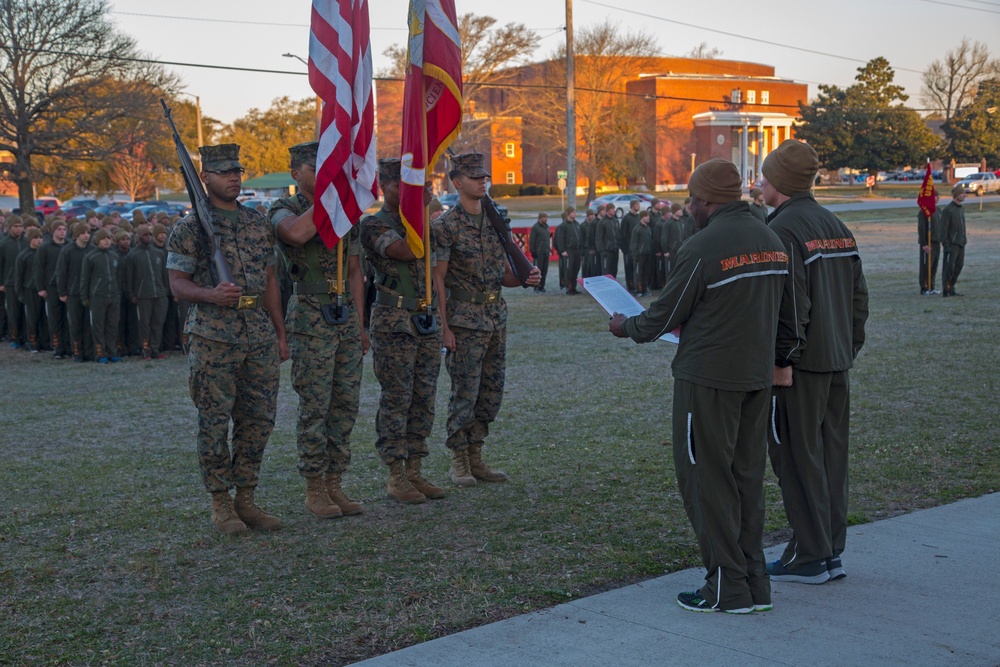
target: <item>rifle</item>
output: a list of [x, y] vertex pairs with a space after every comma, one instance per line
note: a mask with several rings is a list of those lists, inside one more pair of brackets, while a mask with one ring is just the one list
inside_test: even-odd
[[505, 254], [515, 276], [523, 287], [527, 287], [526, 282], [531, 270], [535, 266], [527, 258], [519, 246], [513, 239], [509, 225], [510, 221], [501, 214], [494, 200], [487, 193], [481, 200], [484, 212], [495, 230], [503, 246]]
[[195, 216], [209, 239], [211, 260], [209, 266], [210, 274], [214, 284], [217, 285], [221, 282], [235, 284], [232, 272], [222, 252], [220, 242], [221, 234], [216, 231], [212, 223], [211, 203], [198, 177], [189, 154], [180, 137], [171, 115], [171, 111], [162, 97], [160, 101], [164, 110], [165, 116], [172, 130], [175, 145], [181, 164], [182, 174]]

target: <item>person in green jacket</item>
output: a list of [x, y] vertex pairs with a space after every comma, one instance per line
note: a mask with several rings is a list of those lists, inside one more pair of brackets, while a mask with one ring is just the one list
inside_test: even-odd
[[90, 354], [93, 343], [91, 333], [89, 312], [84, 303], [85, 298], [81, 291], [83, 262], [92, 249], [89, 244], [90, 238], [90, 229], [87, 224], [81, 222], [74, 225], [72, 229], [72, 242], [65, 245], [58, 258], [56, 272], [56, 287], [60, 300], [67, 308], [68, 331], [74, 362], [84, 362]]
[[639, 211], [641, 207], [641, 201], [637, 199], [630, 202], [630, 209], [628, 213], [624, 214], [620, 222], [619, 233], [619, 240], [622, 253], [627, 289], [631, 292], [636, 292], [635, 280], [636, 276], [635, 258], [632, 253], [631, 247], [632, 235], [633, 230], [639, 226]]
[[25, 340], [31, 354], [37, 354], [41, 340], [42, 320], [44, 312], [44, 302], [38, 291], [35, 281], [35, 270], [34, 265], [37, 252], [43, 241], [41, 229], [31, 226], [24, 235], [29, 245], [16, 256], [14, 279], [15, 277], [14, 292], [24, 307], [24, 322]]
[[81, 282], [81, 293], [84, 299], [84, 305], [91, 310], [91, 323], [97, 360], [100, 363], [117, 362], [121, 361], [117, 350], [123, 265], [117, 252], [112, 250], [112, 236], [105, 228], [95, 232], [93, 239], [97, 248], [87, 255], [83, 263]]
[[755, 188], [750, 193], [751, 202], [750, 205], [750, 211], [762, 222], [767, 222], [768, 212], [768, 208], [764, 201], [763, 189]]
[[941, 216], [942, 242], [944, 249], [944, 263], [942, 280], [944, 297], [960, 297], [964, 295], [955, 292], [955, 286], [964, 264], [965, 247], [967, 240], [965, 219], [962, 204], [966, 197], [964, 189], [956, 185], [952, 191], [952, 200], [944, 210]]
[[49, 241], [42, 244], [35, 258], [35, 282], [39, 295], [44, 301], [44, 306], [47, 317], [50, 340], [54, 359], [62, 359], [68, 356], [71, 352], [66, 315], [66, 306], [59, 298], [56, 281], [58, 259], [66, 243], [67, 223], [59, 217], [50, 224], [51, 234]]
[[772, 609], [771, 592], [763, 555], [765, 435], [772, 377], [773, 349], [788, 258], [780, 239], [749, 212], [748, 203], [742, 200], [742, 179], [734, 163], [714, 158], [698, 166], [689, 180], [693, 216], [702, 229], [681, 247], [667, 283], [647, 311], [629, 318], [615, 312], [609, 325], [612, 333], [644, 344], [681, 326], [680, 342], [672, 364], [674, 378], [672, 427], [674, 464], [685, 509], [697, 536], [706, 573], [701, 589], [678, 594], [677, 603], [686, 610], [743, 613]]
[[634, 288], [638, 296], [647, 296], [650, 292], [655, 275], [653, 236], [649, 223], [650, 215], [649, 211], [643, 211], [639, 216], [639, 223], [633, 228], [630, 241], [630, 253], [634, 260], [635, 277], [633, 281]]
[[554, 234], [553, 245], [560, 258], [560, 286], [565, 288], [567, 295], [578, 295], [577, 280], [580, 273], [582, 254], [585, 250], [584, 246], [585, 238], [585, 231], [580, 224], [576, 222], [577, 212], [573, 207], [568, 207], [563, 214], [561, 223], [557, 226]]
[[[603, 215], [598, 217], [595, 234], [595, 246], [600, 262], [600, 274], [609, 275], [617, 280], [620, 245], [619, 237], [620, 233], [620, 225], [615, 212], [614, 204], [608, 204], [603, 209]], [[600, 207], [597, 213], [601, 213]]]
[[0, 243], [0, 288], [5, 294], [5, 306], [7, 314], [7, 324], [11, 348], [18, 349], [24, 342], [23, 330], [24, 316], [24, 308], [16, 293], [15, 286], [15, 273], [17, 256], [27, 247], [27, 241], [24, 235], [24, 225], [22, 219], [16, 215], [12, 215], [7, 220], [7, 235]]
[[780, 237], [789, 256], [789, 273], [785, 283], [774, 351], [774, 402], [768, 435], [771, 463], [781, 489], [784, 508], [793, 533], [780, 559], [768, 564], [768, 573], [774, 581], [819, 584], [846, 576], [841, 557], [846, 541], [848, 494], [848, 458], [850, 403], [849, 371], [865, 340], [865, 325], [868, 315], [868, 293], [858, 246], [851, 232], [838, 218], [815, 201], [811, 188], [820, 164], [815, 150], [807, 144], [788, 139], [768, 155], [762, 166], [765, 201], [775, 209], [769, 218], [769, 228]]
[[548, 223], [548, 214], [540, 212], [537, 220], [531, 229], [529, 235], [529, 247], [532, 259], [541, 272], [541, 282], [533, 291], [545, 293], [545, 283], [551, 251], [551, 232]]
[[164, 254], [153, 246], [153, 236], [151, 227], [146, 224], [141, 224], [136, 227], [135, 233], [138, 245], [125, 258], [124, 288], [130, 303], [135, 310], [142, 359], [164, 359], [166, 355], [160, 351], [163, 329], [168, 303], [168, 293], [167, 286], [169, 281]]

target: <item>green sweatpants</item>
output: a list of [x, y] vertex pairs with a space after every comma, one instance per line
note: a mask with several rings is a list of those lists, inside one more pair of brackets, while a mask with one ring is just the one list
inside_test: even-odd
[[769, 450], [772, 467], [779, 481], [786, 514], [793, 533], [781, 558], [782, 563], [790, 569], [842, 554], [846, 541], [848, 491], [849, 372], [815, 373], [793, 369], [793, 387], [775, 388], [770, 426], [768, 430]]
[[679, 488], [687, 514], [696, 534], [707, 574], [700, 589], [702, 597], [719, 609], [737, 609], [771, 603], [770, 581], [767, 576], [762, 544], [764, 517], [763, 482], [766, 456], [765, 435], [770, 389], [747, 392], [718, 390], [675, 378], [673, 402], [673, 455]]

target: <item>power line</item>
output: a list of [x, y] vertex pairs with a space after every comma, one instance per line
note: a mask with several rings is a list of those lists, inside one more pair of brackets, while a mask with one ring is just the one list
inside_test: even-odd
[[[44, 53], [54, 55], [93, 58], [98, 57], [107, 60], [127, 62], [230, 71], [284, 75], [307, 76], [307, 72], [244, 67], [175, 61], [171, 61], [116, 55], [98, 55], [35, 47], [31, 48], [21, 47], [21, 50], [36, 53]], [[646, 94], [577, 86], [575, 90], [590, 93], [642, 98], [649, 100], [664, 100], [698, 102], [714, 104], [729, 104], [723, 99], [715, 99]], [[562, 85], [467, 81], [469, 84], [489, 88], [499, 88], [537, 90], [565, 90]], [[798, 104], [784, 104], [771, 103], [753, 105], [759, 107], [788, 108], [799, 108]], [[372, 80], [384, 82], [404, 82], [404, 78], [377, 76]], [[0, 44], [1, 49], [10, 49], [14, 47], [7, 44]], [[936, 109], [911, 109], [915, 111], [935, 111]], [[851, 110], [846, 107], [836, 107], [840, 109]]]
[[[188, 21], [197, 21], [201, 22], [278, 27], [310, 28], [310, 24], [283, 23], [229, 19], [154, 14], [135, 12], [112, 11], [111, 14], [127, 16]], [[395, 27], [370, 26], [370, 30], [408, 32], [409, 28], [405, 26]], [[564, 27], [556, 28], [548, 27], [544, 28], [525, 28], [533, 32], [542, 32], [555, 30], [557, 32], [562, 31]], [[490, 30], [497, 30], [502, 28], [490, 28]]]
[[[919, 0], [931, 4], [946, 6], [964, 9], [971, 11], [976, 11], [994, 14], [1000, 14], [1000, 10], [994, 10], [975, 7], [971, 7], [964, 5], [957, 4], [940, 0]], [[991, 3], [984, 3], [981, 4], [987, 4], [991, 6], [998, 6]], [[969, 0], [973, 2], [977, 0]]]
[[[582, 0], [582, 2], [622, 12], [636, 15], [673, 24], [764, 44], [837, 59], [866, 64], [868, 61], [838, 54], [830, 53], [757, 38], [680, 21], [604, 3], [593, 0]], [[896, 67], [895, 70], [917, 73], [922, 73], [922, 70], [900, 67]]]

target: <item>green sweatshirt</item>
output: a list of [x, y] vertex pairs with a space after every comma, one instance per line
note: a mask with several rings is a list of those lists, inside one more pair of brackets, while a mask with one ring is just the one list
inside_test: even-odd
[[166, 267], [166, 254], [151, 244], [145, 247], [140, 243], [133, 248], [125, 259], [124, 282], [124, 291], [130, 298], [147, 299], [163, 297], [167, 296], [168, 273]]
[[88, 245], [82, 249], [73, 242], [64, 245], [57, 262], [56, 275], [56, 286], [60, 297], [65, 296], [81, 296], [81, 291], [83, 264], [85, 258], [93, 249]]
[[794, 194], [771, 214], [769, 226], [781, 239], [788, 253], [790, 273], [785, 284], [775, 348], [775, 363], [780, 366], [792, 365], [809, 372], [835, 372], [849, 369], [865, 341], [865, 325], [868, 315], [868, 291], [856, 242], [850, 230], [832, 213], [818, 204], [810, 192]]
[[84, 300], [107, 299], [121, 299], [121, 291], [123, 267], [118, 252], [113, 249], [105, 250], [97, 249], [90, 252], [84, 260], [81, 283], [81, 295]]
[[56, 276], [58, 257], [67, 243], [57, 244], [50, 239], [41, 246], [38, 250], [35, 262], [35, 277], [34, 281], [38, 290], [50, 290], [56, 287]]
[[941, 215], [942, 245], [946, 248], [953, 245], [963, 247], [967, 244], [966, 227], [963, 207], [959, 204], [953, 201], [945, 207]]
[[674, 378], [725, 391], [754, 391], [770, 387], [773, 380], [773, 350], [782, 289], [787, 273], [787, 255], [779, 238], [749, 212], [747, 202], [732, 202], [716, 210], [705, 228], [689, 239], [678, 252], [667, 284], [646, 312], [625, 320], [624, 330], [635, 342], [649, 342], [681, 325], [680, 343], [672, 365]]

